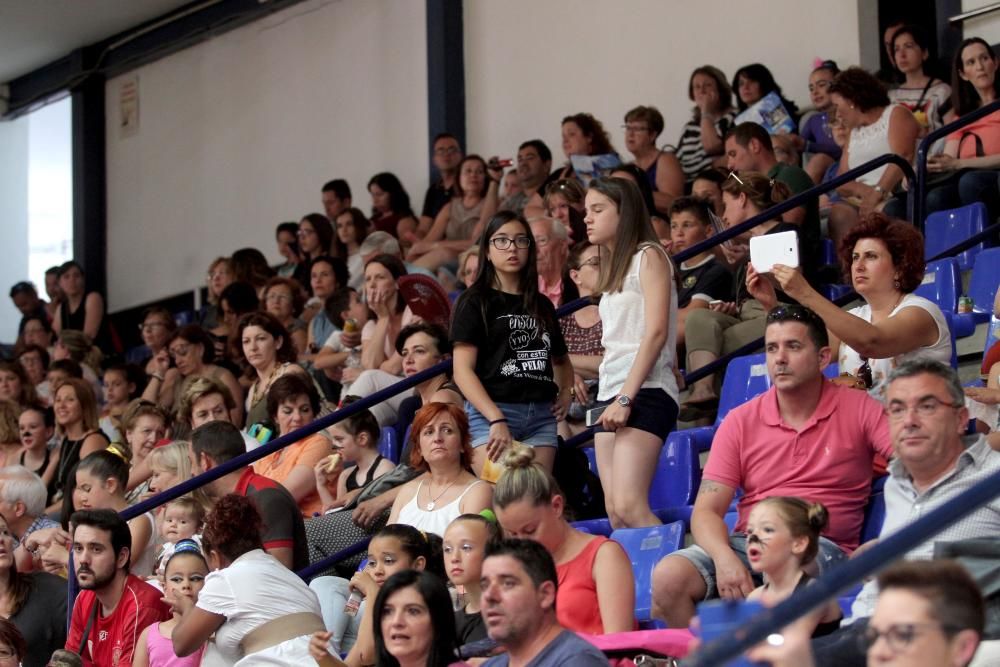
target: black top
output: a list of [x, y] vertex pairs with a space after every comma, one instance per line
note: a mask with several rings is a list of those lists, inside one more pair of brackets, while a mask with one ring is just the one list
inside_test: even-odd
[[364, 482], [360, 484], [357, 483], [357, 477], [358, 469], [356, 466], [346, 480], [345, 485], [348, 492], [353, 491], [366, 485], [372, 481], [376, 469], [383, 459], [384, 458], [379, 454], [367, 472]]
[[688, 269], [678, 265], [678, 271], [681, 288], [678, 293], [678, 308], [683, 308], [689, 305], [692, 297], [697, 294], [705, 294], [717, 300], [727, 302], [733, 300], [732, 273], [714, 257], [710, 255], [701, 263]]
[[455, 612], [456, 637], [458, 646], [462, 646], [468, 643], [488, 638], [487, 630], [480, 612], [470, 614], [466, 612], [464, 607]]
[[[83, 332], [86, 318], [86, 298], [91, 293], [87, 293], [76, 311], [70, 312], [68, 301], [64, 301], [59, 307], [58, 314], [63, 330], [71, 329]], [[92, 343], [107, 354], [116, 352], [111, 337], [106, 314], [102, 312], [100, 325], [97, 335]]]
[[440, 180], [431, 184], [426, 192], [422, 209], [421, 216], [426, 216], [434, 219], [440, 211], [456, 194], [454, 186], [446, 189]]
[[80, 452], [84, 441], [92, 434], [97, 434], [106, 441], [106, 445], [110, 444], [108, 437], [100, 429], [88, 433], [76, 441], [64, 438], [60, 446], [60, 457], [55, 474], [49, 486], [49, 500], [53, 500], [58, 492], [63, 491], [69, 475], [80, 461]]
[[64, 647], [66, 640], [67, 587], [65, 579], [43, 572], [34, 572], [27, 575], [19, 575], [30, 578], [30, 592], [20, 610], [10, 618], [25, 638], [28, 649], [22, 661], [23, 667], [45, 667], [53, 651]]
[[452, 321], [451, 336], [454, 343], [467, 343], [475, 346], [478, 350], [475, 371], [491, 399], [496, 402], [523, 403], [552, 402], [559, 390], [553, 379], [552, 358], [566, 356], [567, 349], [561, 330], [556, 321], [554, 308], [549, 300], [541, 295], [536, 298], [541, 319], [528, 312], [523, 303], [523, 297], [491, 289], [481, 292], [472, 288], [463, 293], [456, 304]]
[[[51, 451], [48, 447], [46, 447], [44, 459], [40, 467], [32, 472], [41, 477], [49, 464]], [[25, 460], [26, 452], [22, 452], [19, 459], [19, 463], [23, 466], [25, 466]]]

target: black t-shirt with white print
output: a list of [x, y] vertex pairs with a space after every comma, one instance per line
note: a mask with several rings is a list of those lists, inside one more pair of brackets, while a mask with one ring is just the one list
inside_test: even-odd
[[558, 388], [553, 379], [553, 358], [567, 355], [567, 349], [562, 333], [557, 325], [550, 329], [545, 322], [556, 323], [554, 307], [543, 295], [538, 298], [539, 309], [546, 314], [546, 320], [541, 321], [525, 309], [521, 296], [490, 289], [483, 295], [474, 291], [463, 294], [456, 305], [452, 320], [451, 335], [453, 343], [469, 343], [478, 349], [475, 371], [492, 401], [513, 403], [550, 402], [556, 398]]

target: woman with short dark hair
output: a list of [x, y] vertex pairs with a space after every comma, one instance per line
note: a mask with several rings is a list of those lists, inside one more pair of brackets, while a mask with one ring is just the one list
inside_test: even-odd
[[239, 322], [233, 337], [233, 345], [239, 348], [242, 363], [246, 366], [245, 374], [248, 379], [252, 379], [245, 402], [247, 427], [264, 421], [268, 417], [266, 397], [273, 383], [285, 374], [294, 373], [305, 376], [305, 371], [295, 363], [296, 355], [287, 331], [273, 315], [261, 312], [255, 312], [244, 316]]
[[685, 176], [677, 157], [671, 152], [657, 147], [657, 140], [663, 130], [664, 123], [662, 115], [654, 106], [638, 106], [627, 112], [624, 118], [624, 125], [626, 148], [633, 154], [635, 164], [643, 169], [653, 193], [654, 202], [657, 210], [667, 211], [674, 199], [684, 194]]

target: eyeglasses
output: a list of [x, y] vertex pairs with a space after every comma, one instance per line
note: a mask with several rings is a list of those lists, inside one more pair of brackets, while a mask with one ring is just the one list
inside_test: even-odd
[[885, 409], [885, 413], [891, 420], [895, 421], [902, 420], [909, 412], [911, 408], [915, 409], [918, 415], [923, 418], [933, 417], [942, 406], [950, 408], [961, 408], [965, 405], [947, 402], [933, 396], [929, 396], [922, 399], [912, 406], [903, 403], [899, 401], [894, 401]]
[[871, 389], [873, 385], [873, 379], [872, 370], [868, 358], [861, 356], [862, 365], [858, 369], [857, 374], [858, 378], [863, 384], [865, 389]]
[[150, 331], [159, 328], [167, 328], [168, 324], [161, 322], [151, 322], [147, 323], [142, 323], [137, 326], [140, 331]]
[[869, 625], [864, 632], [858, 638], [859, 647], [866, 652], [881, 638], [885, 639], [891, 651], [898, 653], [903, 651], [921, 634], [926, 630], [938, 627], [946, 634], [957, 632], [960, 628], [948, 625], [932, 623], [914, 623], [912, 624], [894, 624], [882, 631]]
[[459, 153], [461, 149], [451, 146], [453, 147], [446, 147], [438, 148], [434, 149], [434, 155], [449, 155]]
[[627, 124], [620, 126], [628, 133], [634, 133], [650, 131], [648, 127], [643, 125], [634, 125]]
[[577, 270], [585, 266], [592, 267], [596, 268], [600, 266], [600, 256], [594, 256], [587, 260], [581, 262], [577, 268]]
[[512, 246], [518, 249], [526, 249], [530, 247], [531, 243], [531, 238], [526, 235], [520, 235], [513, 238], [502, 236], [495, 237], [490, 240], [490, 244], [495, 248], [499, 250], [509, 250]]
[[187, 345], [185, 346], [179, 346], [169, 350], [168, 351], [169, 356], [174, 359], [181, 356], [186, 356], [189, 352], [191, 348], [191, 345]]

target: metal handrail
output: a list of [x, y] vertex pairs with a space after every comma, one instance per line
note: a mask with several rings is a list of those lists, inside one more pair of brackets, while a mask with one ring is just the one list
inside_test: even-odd
[[1000, 496], [1000, 473], [995, 473], [893, 534], [879, 540], [872, 548], [835, 566], [773, 608], [763, 610], [751, 618], [738, 633], [730, 633], [706, 644], [682, 663], [687, 667], [721, 665], [790, 623], [794, 620], [883, 568], [900, 556], [928, 540], [941, 531], [981, 506]]
[[994, 3], [950, 17], [949, 16], [948, 23], [955, 25], [960, 24], [967, 20], [991, 13], [1000, 10], [1000, 3]]
[[921, 141], [918, 146], [916, 158], [916, 197], [910, 197], [914, 204], [910, 212], [911, 221], [923, 232], [924, 220], [924, 208], [926, 192], [927, 166], [928, 151], [934, 142], [996, 111], [1000, 111], [1000, 100], [996, 100], [964, 115], [957, 120], [929, 133]]
[[[916, 181], [913, 168], [905, 159], [895, 153], [887, 153], [875, 158], [836, 177], [830, 181], [816, 185], [768, 209], [744, 222], [722, 231], [699, 243], [672, 256], [675, 263], [679, 263], [697, 255], [764, 223], [804, 204], [810, 200], [855, 180], [860, 176], [888, 164], [893, 164], [901, 169], [910, 186]], [[914, 209], [913, 197], [908, 197], [908, 214], [912, 220]]]

